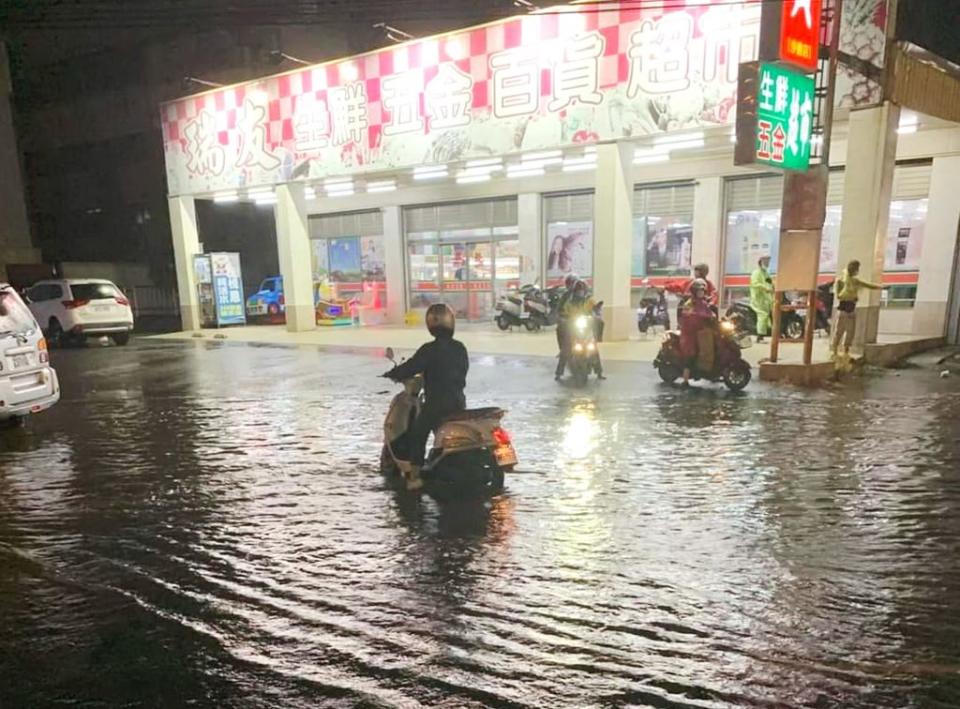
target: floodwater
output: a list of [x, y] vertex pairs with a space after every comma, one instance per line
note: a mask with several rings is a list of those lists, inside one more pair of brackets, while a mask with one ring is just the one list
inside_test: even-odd
[[368, 354], [213, 344], [140, 342], [125, 349], [99, 347], [53, 353], [65, 388], [62, 404], [21, 429], [0, 433], [0, 706], [417, 707], [721, 707], [725, 706], [944, 707], [960, 705], [960, 382], [925, 370], [871, 375], [842, 388], [814, 393], [753, 385], [740, 397], [710, 385], [688, 392], [660, 385], [648, 364], [610, 364], [608, 381], [579, 391], [552, 383], [550, 360], [473, 357], [469, 402], [504, 406], [522, 463], [503, 495], [486, 503], [443, 505], [393, 490], [377, 472], [381, 420], [394, 386], [376, 377], [387, 364]]

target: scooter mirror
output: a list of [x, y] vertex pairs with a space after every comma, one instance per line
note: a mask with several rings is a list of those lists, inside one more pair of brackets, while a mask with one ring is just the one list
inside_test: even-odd
[[395, 355], [394, 351], [391, 347], [387, 347], [385, 351], [385, 357], [392, 362], [395, 362]]

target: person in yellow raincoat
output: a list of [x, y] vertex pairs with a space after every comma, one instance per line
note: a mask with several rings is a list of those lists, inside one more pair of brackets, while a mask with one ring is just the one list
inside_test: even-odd
[[858, 260], [852, 260], [840, 275], [835, 284], [835, 289], [837, 301], [837, 316], [831, 348], [832, 353], [835, 358], [842, 345], [844, 356], [849, 356], [850, 348], [853, 341], [856, 329], [856, 309], [860, 289], [865, 288], [875, 290], [881, 290], [883, 285], [860, 279], [859, 274], [861, 265]]
[[769, 273], [770, 257], [766, 256], [759, 258], [758, 266], [752, 273], [750, 281], [750, 304], [756, 315], [757, 321], [756, 328], [757, 342], [762, 342], [764, 337], [770, 333], [771, 325], [774, 290]]

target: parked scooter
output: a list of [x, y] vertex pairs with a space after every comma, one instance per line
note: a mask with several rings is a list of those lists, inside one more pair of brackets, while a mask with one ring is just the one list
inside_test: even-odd
[[495, 304], [495, 322], [500, 330], [506, 331], [512, 328], [524, 325], [530, 330], [534, 328], [529, 322], [530, 313], [525, 309], [523, 289], [506, 293]]
[[[757, 316], [750, 304], [750, 300], [739, 300], [732, 304], [726, 311], [726, 319], [734, 324], [738, 337], [757, 336]], [[801, 339], [804, 333], [805, 323], [804, 317], [794, 310], [781, 312], [780, 335], [786, 339]], [[783, 305], [793, 305], [784, 292], [781, 301]]]
[[[710, 368], [706, 370], [700, 368], [700, 359], [691, 369], [691, 377], [696, 380], [704, 379], [713, 382], [721, 381], [732, 391], [740, 391], [748, 385], [752, 378], [751, 367], [742, 357], [735, 326], [732, 322], [725, 320], [713, 325], [714, 333], [714, 355]], [[653, 364], [664, 382], [671, 383], [683, 375], [684, 364], [680, 348], [680, 332], [672, 331], [664, 335], [660, 351], [655, 359]]]
[[556, 325], [559, 318], [559, 306], [564, 289], [557, 286], [542, 290], [536, 285], [529, 290], [524, 304], [529, 315], [528, 320], [532, 327], [528, 326], [528, 330], [539, 330], [545, 327]]
[[[509, 433], [499, 424], [506, 412], [496, 407], [463, 410], [447, 417], [434, 432], [433, 444], [420, 473], [426, 491], [435, 497], [448, 497], [498, 493], [503, 487], [505, 473], [513, 470], [517, 463], [517, 456]], [[423, 406], [422, 377], [418, 375], [403, 382], [403, 390], [393, 398], [384, 423], [384, 442], [381, 454], [381, 472], [392, 477], [399, 477], [410, 469], [407, 448], [407, 433]], [[387, 348], [386, 357], [396, 365], [393, 348]]]
[[668, 309], [665, 289], [650, 285], [649, 281], [645, 280], [643, 289], [640, 294], [640, 306], [637, 311], [638, 330], [642, 334], [646, 334], [651, 328], [659, 326], [666, 330], [670, 330], [670, 318]]

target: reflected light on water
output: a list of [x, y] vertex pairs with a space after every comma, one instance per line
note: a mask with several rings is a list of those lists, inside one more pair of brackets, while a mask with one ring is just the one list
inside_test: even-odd
[[593, 407], [588, 405], [578, 407], [571, 415], [564, 432], [561, 447], [561, 453], [564, 460], [582, 460], [586, 458], [596, 449], [598, 440], [598, 428]]

